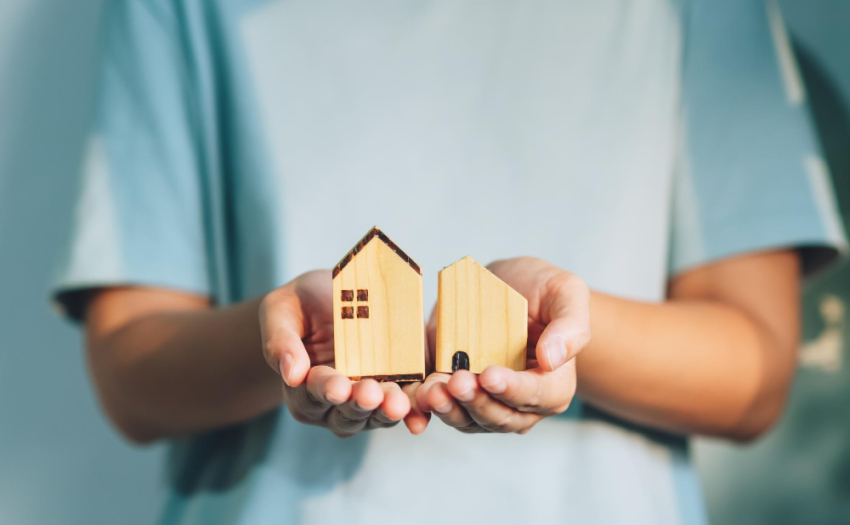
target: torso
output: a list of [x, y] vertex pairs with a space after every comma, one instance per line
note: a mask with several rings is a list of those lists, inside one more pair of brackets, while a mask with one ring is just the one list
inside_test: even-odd
[[[221, 90], [227, 102], [215, 121], [226, 123], [236, 148], [217, 156], [231, 222], [229, 276], [233, 299], [261, 294], [306, 270], [331, 267], [372, 225], [379, 225], [423, 270], [426, 316], [435, 302], [437, 271], [467, 254], [482, 262], [519, 255], [536, 255], [578, 274], [595, 289], [639, 300], [661, 301], [668, 273], [669, 206], [679, 113], [680, 24], [678, 8], [667, 0], [574, 2], [334, 2], [332, 7], [304, 1], [220, 2], [219, 59], [229, 66]], [[660, 440], [607, 421], [584, 418], [580, 401], [565, 416], [542, 423], [526, 436], [465, 436], [434, 421], [424, 435], [413, 438], [402, 427], [341, 441], [325, 430], [298, 424], [283, 410], [245, 426], [202, 438], [177, 450], [186, 463], [176, 467], [184, 487], [176, 492], [165, 521], [194, 523], [333, 523], [432, 522], [435, 514], [444, 522], [700, 523], [703, 516], [682, 509], [682, 493], [696, 491], [681, 439]]]

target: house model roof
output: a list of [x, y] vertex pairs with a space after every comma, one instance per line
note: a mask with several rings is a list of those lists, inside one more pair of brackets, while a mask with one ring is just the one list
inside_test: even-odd
[[421, 270], [418, 264], [414, 261], [403, 251], [385, 234], [375, 226], [345, 255], [333, 269], [333, 277], [335, 278], [344, 267], [373, 239], [377, 238], [387, 245], [391, 250], [403, 260], [420, 275], [422, 274]]

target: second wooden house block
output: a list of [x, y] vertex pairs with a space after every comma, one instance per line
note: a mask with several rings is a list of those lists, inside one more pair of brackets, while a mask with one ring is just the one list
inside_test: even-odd
[[352, 379], [373, 378], [379, 381], [421, 381], [425, 378], [423, 295], [422, 279], [420, 267], [385, 235], [375, 226], [333, 269], [335, 368]]
[[438, 278], [436, 368], [438, 372], [450, 373], [458, 369], [466, 369], [478, 374], [491, 365], [503, 366], [516, 370], [525, 370], [528, 324], [528, 306], [525, 298], [481, 265], [468, 256], [440, 271]]

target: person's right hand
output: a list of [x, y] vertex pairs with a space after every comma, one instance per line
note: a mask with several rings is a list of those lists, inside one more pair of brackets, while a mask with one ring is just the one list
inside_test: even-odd
[[325, 427], [340, 437], [348, 437], [364, 430], [394, 426], [411, 412], [411, 399], [418, 384], [406, 386], [404, 392], [396, 383], [379, 383], [371, 379], [354, 382], [333, 368], [334, 358], [332, 280], [331, 271], [319, 270], [304, 274], [268, 294], [262, 301], [259, 312], [263, 349], [266, 361], [283, 379], [283, 399], [295, 419], [300, 422]]

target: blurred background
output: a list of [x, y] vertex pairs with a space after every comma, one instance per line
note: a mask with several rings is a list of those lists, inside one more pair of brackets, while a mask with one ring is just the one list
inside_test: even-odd
[[[99, 410], [87, 376], [79, 332], [52, 313], [47, 300], [54, 263], [68, 233], [72, 194], [91, 105], [98, 22], [103, 0], [0, 0], [0, 281], [0, 524], [150, 524], [156, 520], [165, 484], [160, 478], [163, 447], [139, 449], [126, 445], [111, 431]], [[850, 523], [850, 359], [845, 336], [850, 318], [850, 268], [846, 265], [808, 284], [804, 303], [805, 333], [796, 385], [782, 424], [755, 445], [741, 446], [699, 440], [694, 447], [713, 524]], [[781, 0], [787, 24], [793, 36], [814, 117], [845, 217], [850, 217], [850, 6], [848, 0]]]

